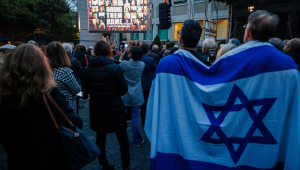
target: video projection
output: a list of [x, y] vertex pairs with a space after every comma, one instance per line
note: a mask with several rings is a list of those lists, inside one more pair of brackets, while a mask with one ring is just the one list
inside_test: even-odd
[[147, 28], [148, 20], [147, 16], [149, 15], [148, 11], [148, 7], [147, 0], [92, 0], [88, 0], [88, 5], [89, 27], [89, 32], [146, 32]]

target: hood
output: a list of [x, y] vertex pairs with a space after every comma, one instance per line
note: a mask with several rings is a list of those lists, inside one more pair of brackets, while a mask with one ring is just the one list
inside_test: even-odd
[[111, 64], [120, 64], [120, 62], [116, 60], [108, 58], [109, 57], [99, 56], [97, 57], [95, 57], [91, 58], [91, 59], [88, 66], [91, 67], [97, 67], [106, 65]]

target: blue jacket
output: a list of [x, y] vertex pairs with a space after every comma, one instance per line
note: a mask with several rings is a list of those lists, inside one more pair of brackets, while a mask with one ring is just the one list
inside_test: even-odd
[[139, 60], [142, 61], [145, 63], [145, 67], [143, 72], [142, 75], [142, 87], [143, 91], [150, 91], [152, 82], [153, 76], [155, 72], [157, 67], [156, 62], [154, 59], [155, 58], [150, 57], [145, 54], [143, 54], [142, 58]]

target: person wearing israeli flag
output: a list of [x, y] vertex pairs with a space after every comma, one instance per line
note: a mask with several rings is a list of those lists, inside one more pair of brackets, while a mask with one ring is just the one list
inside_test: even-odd
[[157, 170], [164, 169], [180, 170], [251, 169], [259, 170], [264, 169], [300, 169], [300, 125], [300, 75], [297, 67], [292, 58], [278, 50], [268, 42], [274, 33], [279, 20], [277, 16], [263, 10], [259, 10], [250, 14], [244, 37], [244, 44], [224, 54], [210, 67], [193, 54], [202, 32], [200, 25], [195, 21], [186, 19], [179, 33], [179, 50], [173, 54], [165, 57], [161, 60], [154, 75], [148, 101], [146, 117], [145, 132], [151, 143], [150, 160], [150, 170]]

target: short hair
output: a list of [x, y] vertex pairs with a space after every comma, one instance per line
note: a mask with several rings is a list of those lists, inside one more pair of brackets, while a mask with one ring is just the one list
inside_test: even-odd
[[134, 40], [132, 43], [132, 46], [138, 46], [139, 44], [138, 40]]
[[151, 49], [155, 51], [159, 50], [158, 44], [157, 46], [155, 43]]
[[103, 40], [98, 41], [96, 44], [95, 43], [93, 50], [94, 48], [94, 54], [97, 56], [102, 56], [106, 57], [110, 54], [111, 50], [109, 43]]
[[61, 43], [55, 41], [48, 44], [47, 49], [47, 55], [49, 59], [50, 65], [52, 69], [62, 67], [70, 67], [71, 65], [70, 60], [67, 54], [65, 49], [64, 48]]
[[149, 50], [149, 45], [147, 44], [142, 44], [140, 48], [143, 50], [143, 54], [147, 54], [147, 53]]
[[26, 43], [29, 44], [35, 44], [37, 43], [33, 40], [30, 40]]
[[238, 39], [234, 38], [230, 39], [228, 43], [234, 44], [237, 48], [240, 44], [240, 41]]
[[223, 47], [222, 45], [222, 48], [218, 51], [216, 59], [217, 61], [221, 56], [225, 54], [229, 51], [237, 47], [237, 46], [231, 43], [227, 43], [229, 44], [225, 44]]
[[199, 23], [193, 20], [185, 20], [181, 29], [181, 36], [183, 40], [184, 46], [186, 47], [195, 48], [197, 44], [198, 43], [202, 33], [202, 29]]
[[166, 44], [166, 48], [169, 49], [171, 46], [170, 42], [167, 42]]
[[141, 59], [143, 55], [143, 50], [139, 47], [134, 46], [130, 48], [130, 52], [132, 55], [132, 57], [131, 58], [136, 61]]
[[154, 44], [150, 44], [149, 49], [151, 49], [151, 51]]
[[270, 38], [269, 41], [269, 43], [278, 49], [278, 50], [282, 51], [284, 47], [284, 44], [282, 40], [276, 37], [272, 38]]
[[206, 38], [203, 42], [203, 44], [205, 48], [205, 49], [209, 50], [210, 49], [216, 49], [216, 44], [214, 39], [212, 38]]
[[165, 50], [163, 54], [163, 57], [170, 55], [170, 50]]
[[267, 11], [263, 10], [258, 10], [254, 12], [250, 14], [250, 15], [248, 18], [249, 29], [251, 30], [252, 39], [254, 40], [258, 40], [264, 42], [268, 42], [268, 41], [272, 36], [275, 32], [277, 24], [278, 26], [279, 20], [278, 16]]
[[294, 50], [300, 52], [300, 39], [299, 38], [295, 38], [289, 41], [289, 45], [291, 48], [291, 50]]
[[72, 50], [72, 45], [69, 43], [64, 43], [62, 44], [68, 54], [71, 54]]
[[177, 47], [173, 47], [170, 51], [170, 54], [172, 54], [178, 50], [178, 48]]
[[76, 51], [82, 51], [87, 52], [86, 46], [83, 44], [77, 44], [75, 50]]

